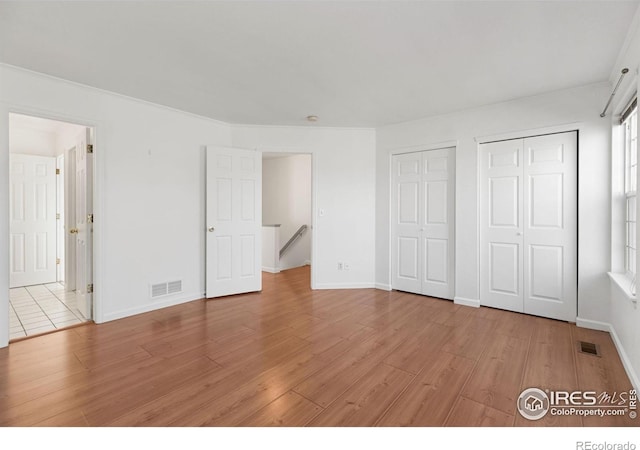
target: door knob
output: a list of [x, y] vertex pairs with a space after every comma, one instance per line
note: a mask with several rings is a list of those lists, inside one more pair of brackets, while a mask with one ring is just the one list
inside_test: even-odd
[[212, 226], [210, 227], [208, 227], [208, 231], [210, 232], [214, 232], [215, 230], [216, 229]]
[[77, 228], [73, 228], [69, 230], [69, 233], [72, 234], [77, 234], [79, 230]]

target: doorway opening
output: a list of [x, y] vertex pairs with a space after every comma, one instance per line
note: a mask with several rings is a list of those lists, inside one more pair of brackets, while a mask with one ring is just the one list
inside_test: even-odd
[[10, 294], [9, 299], [10, 341], [53, 331], [91, 321], [93, 312], [92, 295], [93, 251], [93, 129], [82, 125], [12, 113], [9, 117], [10, 185], [9, 220], [10, 263], [9, 268]]
[[[312, 261], [312, 155], [307, 153], [294, 153], [264, 152], [262, 168], [262, 203], [263, 235], [262, 272], [273, 273], [310, 266]], [[308, 275], [311, 286], [311, 270], [300, 272]]]

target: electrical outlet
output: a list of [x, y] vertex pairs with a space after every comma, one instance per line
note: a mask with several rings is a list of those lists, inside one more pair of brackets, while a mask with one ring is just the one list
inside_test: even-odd
[[338, 270], [343, 270], [343, 264], [342, 262], [338, 262], [337, 266]]
[[343, 263], [343, 266], [344, 270], [350, 270], [350, 264], [346, 263]]

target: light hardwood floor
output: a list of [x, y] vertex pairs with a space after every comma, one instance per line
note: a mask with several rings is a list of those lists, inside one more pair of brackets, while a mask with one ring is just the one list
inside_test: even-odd
[[[310, 291], [308, 267], [275, 274], [264, 274], [263, 293], [193, 302], [100, 325], [90, 324], [12, 343], [0, 352], [0, 425], [7, 426], [583, 426], [636, 426], [640, 422], [624, 417], [547, 417], [534, 423], [523, 418], [516, 412], [516, 400], [523, 388], [576, 389], [617, 392], [632, 388], [608, 333], [577, 328], [571, 324], [487, 308], [462, 307], [447, 301], [410, 294], [369, 289], [355, 290]], [[599, 344], [602, 357], [577, 353], [578, 338]]]

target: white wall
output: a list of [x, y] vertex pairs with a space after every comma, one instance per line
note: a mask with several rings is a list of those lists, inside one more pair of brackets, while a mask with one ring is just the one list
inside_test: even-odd
[[[613, 337], [626, 368], [636, 389], [640, 389], [640, 309], [637, 303], [632, 302], [631, 298], [624, 293], [616, 283], [612, 281], [608, 305], [610, 309], [610, 317], [609, 324], [604, 324], [603, 329], [607, 329], [607, 325]], [[635, 17], [628, 39], [616, 65], [614, 76], [618, 78], [620, 68], [627, 67], [631, 69], [621, 86], [611, 109], [613, 113], [621, 113], [629, 98], [635, 93], [640, 92], [640, 77], [638, 73], [640, 69], [640, 9]], [[624, 271], [622, 246], [624, 242], [623, 227], [624, 208], [622, 202], [614, 203], [612, 210], [612, 221], [615, 233], [613, 234], [612, 271]], [[616, 166], [612, 169], [622, 178], [623, 174], [618, 170], [625, 162], [621, 155], [617, 153]], [[612, 113], [609, 127], [620, 118]], [[623, 189], [620, 182], [614, 186], [614, 192], [619, 192]], [[620, 147], [621, 143], [614, 138], [612, 145]], [[637, 225], [637, 235], [640, 235], [640, 221]], [[636, 267], [640, 267], [640, 251], [639, 253]], [[620, 151], [619, 147], [614, 149], [613, 154]], [[640, 208], [640, 196], [636, 200]]]
[[279, 266], [281, 270], [303, 266], [311, 261], [311, 207], [311, 196], [312, 166], [311, 155], [291, 155], [291, 156], [263, 159], [263, 224], [280, 224], [280, 247], [284, 246], [286, 243], [301, 226], [306, 224], [309, 228], [301, 237], [297, 239], [282, 257]]
[[11, 127], [11, 131], [9, 137], [9, 147], [11, 153], [51, 157], [56, 157], [57, 134], [43, 131], [23, 128]]
[[475, 138], [506, 133], [536, 134], [534, 130], [576, 123], [568, 128], [579, 128], [579, 231], [578, 316], [585, 319], [609, 321], [609, 310], [607, 302], [609, 287], [607, 274], [609, 263], [610, 249], [608, 216], [610, 209], [610, 164], [609, 159], [610, 121], [598, 117], [610, 93], [609, 83], [595, 85], [565, 90], [464, 111], [380, 128], [377, 133], [376, 280], [379, 285], [389, 286], [389, 172], [390, 152], [398, 148], [414, 146], [420, 147], [456, 143], [456, 297], [475, 301], [479, 300], [478, 252], [477, 143]]
[[[375, 246], [375, 131], [371, 129], [341, 129], [309, 127], [232, 126], [233, 145], [237, 147], [255, 148], [268, 152], [312, 153], [314, 204], [313, 215], [314, 227], [312, 234], [314, 255], [312, 269], [312, 276], [315, 288], [349, 288], [374, 286]], [[350, 264], [351, 269], [347, 271], [337, 269], [338, 260]], [[320, 209], [324, 211], [324, 216], [319, 214]]]
[[[105, 321], [179, 302], [201, 298], [204, 291], [204, 144], [231, 145], [230, 127], [222, 123], [0, 64], [0, 179], [8, 179], [8, 113], [15, 112], [52, 118], [96, 127], [97, 200], [94, 233], [97, 254], [95, 287], [97, 321]], [[8, 344], [8, 329], [8, 184], [0, 182], [0, 244], [0, 284], [0, 347]], [[160, 302], [150, 300], [148, 284], [177, 278], [183, 279], [183, 295]]]

